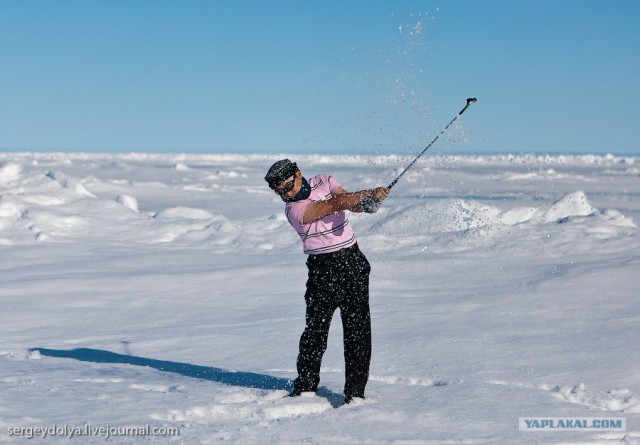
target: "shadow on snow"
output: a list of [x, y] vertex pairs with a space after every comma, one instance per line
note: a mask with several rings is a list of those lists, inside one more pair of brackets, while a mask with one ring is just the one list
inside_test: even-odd
[[[31, 348], [30, 352], [39, 352], [42, 356], [61, 358], [68, 358], [87, 362], [125, 364], [149, 367], [165, 372], [170, 372], [193, 378], [197, 378], [222, 383], [228, 385], [267, 390], [285, 390], [290, 391], [292, 387], [292, 380], [262, 374], [240, 371], [231, 371], [215, 367], [209, 367], [177, 362], [139, 357], [131, 355], [120, 354], [104, 350], [81, 348], [69, 350], [58, 350], [42, 348]], [[344, 404], [344, 399], [342, 395], [333, 392], [325, 387], [320, 387], [317, 392], [318, 396], [327, 399], [334, 408]]]

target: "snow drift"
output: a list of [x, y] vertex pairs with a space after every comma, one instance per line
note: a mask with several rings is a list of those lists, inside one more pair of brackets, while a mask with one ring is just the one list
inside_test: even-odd
[[[46, 427], [52, 424], [179, 427], [179, 437], [126, 437], [126, 443], [162, 441], [191, 444], [346, 443], [394, 444], [399, 443], [638, 443], [640, 439], [640, 359], [636, 353], [640, 322], [636, 288], [640, 288], [638, 161], [635, 157], [595, 156], [454, 156], [425, 158], [399, 183], [376, 215], [350, 214], [360, 247], [372, 264], [371, 295], [374, 352], [366, 401], [343, 406], [344, 364], [339, 317], [336, 313], [324, 358], [319, 395], [294, 399], [282, 398], [295, 373], [297, 346], [304, 324], [305, 258], [298, 238], [284, 218], [282, 201], [263, 183], [264, 172], [277, 157], [264, 155], [48, 154], [0, 154], [0, 326], [0, 443], [24, 443], [24, 437], [8, 436], [9, 427]], [[387, 184], [410, 159], [398, 156], [365, 157], [291, 154], [306, 176], [330, 172], [349, 190]], [[626, 417], [627, 432], [580, 431], [546, 435], [518, 432], [518, 417], [531, 415], [561, 417]], [[83, 437], [81, 443], [104, 443], [104, 437]]]

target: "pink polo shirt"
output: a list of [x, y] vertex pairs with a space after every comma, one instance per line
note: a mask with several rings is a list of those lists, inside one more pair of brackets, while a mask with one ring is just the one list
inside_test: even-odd
[[309, 198], [301, 201], [287, 203], [285, 207], [285, 213], [289, 222], [299, 235], [303, 243], [304, 253], [312, 255], [334, 252], [353, 245], [357, 242], [345, 212], [339, 211], [307, 224], [303, 224], [303, 218], [306, 207], [313, 202], [329, 199], [341, 185], [331, 176], [324, 174], [320, 174], [308, 180], [311, 187], [311, 192]]

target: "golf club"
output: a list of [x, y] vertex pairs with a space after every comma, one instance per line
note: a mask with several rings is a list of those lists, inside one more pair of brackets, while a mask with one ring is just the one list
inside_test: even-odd
[[[442, 134], [446, 132], [449, 127], [468, 109], [470, 105], [478, 100], [475, 98], [468, 98], [465, 106], [447, 125], [426, 147], [397, 177], [393, 180], [387, 188], [391, 189], [400, 179], [418, 160], [437, 140]], [[370, 213], [375, 213], [380, 206], [380, 203], [371, 198], [365, 198], [360, 205], [363, 211]]]

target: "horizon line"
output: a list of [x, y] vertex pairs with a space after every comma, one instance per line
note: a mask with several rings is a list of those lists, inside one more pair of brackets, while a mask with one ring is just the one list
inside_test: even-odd
[[[326, 152], [319, 151], [313, 152], [298, 152], [293, 150], [271, 151], [265, 152], [257, 151], [253, 152], [235, 151], [178, 151], [126, 150], [103, 151], [97, 150], [8, 150], [0, 148], [0, 155], [54, 155], [109, 156], [124, 155], [189, 156], [262, 156], [266, 157], [289, 156], [343, 156], [366, 157], [387, 157], [391, 156], [406, 157], [411, 157], [416, 155], [411, 153], [375, 152], [365, 152], [361, 153], [332, 151]], [[640, 157], [640, 153], [605, 151], [598, 152], [586, 151], [567, 152], [559, 151], [468, 151], [450, 152], [445, 153], [440, 151], [433, 151], [430, 157], [471, 156], [561, 156]]]

